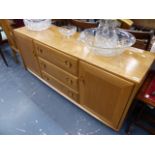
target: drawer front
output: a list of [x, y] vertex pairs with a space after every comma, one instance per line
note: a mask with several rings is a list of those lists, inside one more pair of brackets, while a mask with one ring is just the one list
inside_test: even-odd
[[51, 62], [59, 67], [60, 67], [65, 70], [75, 75], [78, 75], [78, 68], [77, 70], [78, 64], [78, 59], [75, 58], [58, 51], [54, 49], [47, 47], [47, 46], [40, 43], [36, 41], [35, 42], [35, 47], [38, 55], [43, 58]]
[[54, 87], [60, 91], [73, 100], [77, 102], [78, 102], [79, 98], [77, 93], [73, 92], [73, 91], [66, 87], [62, 84], [56, 79], [47, 73], [43, 71], [42, 70], [42, 75], [44, 80], [46, 81]]
[[65, 71], [53, 64], [41, 58], [39, 58], [39, 61], [41, 69], [42, 70], [46, 72], [62, 82], [66, 85], [75, 90], [76, 91], [78, 91], [78, 78], [72, 75]]

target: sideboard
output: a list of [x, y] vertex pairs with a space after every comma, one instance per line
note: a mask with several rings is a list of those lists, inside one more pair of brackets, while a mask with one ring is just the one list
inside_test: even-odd
[[112, 57], [105, 57], [97, 55], [83, 44], [78, 41], [79, 33], [77, 33], [73, 36], [69, 38], [65, 38], [59, 31], [59, 27], [51, 26], [49, 29], [38, 32], [31, 31], [23, 27], [14, 30], [17, 44], [26, 69], [50, 87], [65, 97], [77, 106], [108, 126], [117, 131], [120, 129], [129, 109], [130, 106], [138, 90], [142, 84], [155, 58], [152, 53], [133, 48], [130, 48], [120, 55]]

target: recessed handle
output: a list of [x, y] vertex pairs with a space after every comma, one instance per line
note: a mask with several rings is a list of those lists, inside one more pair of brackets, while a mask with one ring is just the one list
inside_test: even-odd
[[34, 50], [32, 51], [34, 56], [37, 57], [37, 56]]
[[73, 83], [72, 79], [71, 79], [68, 77], [66, 77], [66, 80], [69, 85], [72, 85]]
[[40, 48], [39, 50], [42, 55], [43, 51], [43, 50]]
[[44, 75], [45, 80], [49, 81], [50, 79], [46, 76]]
[[73, 67], [72, 66], [71, 62], [70, 62], [67, 60], [65, 60], [65, 65], [69, 68]]
[[68, 90], [68, 94], [70, 97], [74, 97], [74, 96], [73, 92], [69, 91]]
[[50, 78], [46, 77], [46, 80], [49, 81], [49, 79]]
[[46, 68], [46, 64], [43, 63], [42, 66], [43, 64], [43, 68]]
[[79, 78], [79, 82], [83, 84], [84, 86], [85, 84], [85, 80], [83, 76], [80, 76]]

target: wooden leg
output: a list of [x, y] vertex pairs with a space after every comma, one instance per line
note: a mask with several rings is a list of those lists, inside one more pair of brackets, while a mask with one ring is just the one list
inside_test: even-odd
[[[132, 120], [130, 120], [125, 130], [126, 135], [127, 134], [131, 134], [132, 130], [134, 127], [134, 122], [135, 118], [132, 118]], [[136, 102], [135, 100], [134, 100], [131, 106], [129, 111], [128, 116], [132, 115], [135, 109], [136, 105], [135, 101]]]
[[6, 60], [2, 51], [1, 50], [0, 48], [0, 54], [3, 60], [7, 67], [8, 67], [8, 64]]
[[[143, 103], [140, 108], [140, 110], [132, 119], [129, 123], [125, 131], [126, 134], [131, 134], [132, 131], [134, 127], [134, 125], [137, 125], [135, 124], [139, 121], [137, 120], [140, 120], [140, 118], [144, 110], [145, 106]], [[131, 106], [130, 110], [130, 114], [131, 116], [134, 112], [136, 108], [136, 105], [134, 101], [133, 104]]]
[[18, 65], [19, 62], [17, 58], [16, 52], [12, 49], [14, 60]]

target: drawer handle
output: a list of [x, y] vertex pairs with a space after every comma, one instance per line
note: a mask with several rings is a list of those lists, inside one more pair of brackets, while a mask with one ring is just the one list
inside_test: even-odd
[[49, 78], [45, 76], [44, 75], [45, 80], [49, 81]]
[[72, 79], [71, 79], [68, 77], [66, 77], [66, 82], [67, 80], [68, 84], [72, 85], [73, 83]]
[[46, 80], [49, 81], [49, 79], [50, 78], [46, 77]]
[[73, 98], [74, 96], [73, 92], [69, 91], [68, 90], [68, 95]]
[[65, 65], [69, 68], [73, 67], [72, 66], [71, 61], [70, 63], [67, 59], [65, 62]]
[[42, 64], [44, 69], [45, 67], [46, 69], [46, 64]]
[[33, 54], [36, 58], [37, 56], [34, 50], [33, 49]]
[[41, 49], [39, 49], [40, 53], [43, 53], [43, 50]]

